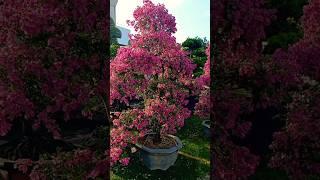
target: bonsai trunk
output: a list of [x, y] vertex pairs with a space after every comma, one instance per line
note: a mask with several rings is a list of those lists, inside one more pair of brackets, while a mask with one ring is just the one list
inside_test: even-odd
[[156, 145], [161, 143], [161, 137], [160, 132], [158, 132], [154, 135], [153, 139], [153, 143], [156, 144]]
[[156, 123], [155, 133], [153, 137], [153, 143], [156, 145], [161, 143], [161, 139], [160, 128], [160, 124]]

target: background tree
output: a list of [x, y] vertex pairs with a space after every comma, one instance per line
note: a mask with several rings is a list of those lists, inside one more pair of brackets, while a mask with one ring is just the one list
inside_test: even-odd
[[204, 73], [203, 68], [207, 58], [205, 51], [208, 44], [207, 40], [204, 38], [205, 39], [198, 38], [200, 37], [190, 38], [188, 37], [182, 44], [183, 49], [189, 52], [189, 56], [197, 66], [195, 70], [194, 71], [194, 75], [197, 77]]
[[204, 119], [210, 119], [211, 108], [212, 108], [210, 100], [210, 56], [210, 46], [209, 44], [206, 50], [207, 59], [204, 68], [204, 74], [200, 76], [200, 77], [196, 79], [196, 88], [199, 94], [199, 102], [196, 104], [195, 109], [195, 114]]
[[113, 20], [114, 19], [110, 19], [110, 57], [115, 57], [117, 53], [117, 51], [119, 48], [120, 47], [117, 39], [120, 38], [121, 38], [121, 32], [116, 26]]
[[110, 20], [110, 43], [113, 44], [118, 44], [118, 42], [117, 38], [121, 38], [121, 32], [116, 26], [112, 18]]
[[300, 39], [303, 35], [303, 34], [299, 20], [303, 13], [303, 6], [308, 3], [308, 0], [285, 0], [281, 1], [275, 0], [267, 0], [266, 2], [268, 8], [276, 10], [276, 14], [277, 20], [273, 21], [271, 25], [266, 28], [267, 37], [266, 42], [268, 43], [264, 50], [264, 52], [268, 54], [272, 54], [276, 49], [281, 48], [288, 48], [289, 45], [294, 43]]

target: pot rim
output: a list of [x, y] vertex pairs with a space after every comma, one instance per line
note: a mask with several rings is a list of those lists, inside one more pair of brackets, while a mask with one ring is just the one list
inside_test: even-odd
[[[183, 145], [182, 146], [182, 141], [176, 136], [174, 136], [169, 134], [165, 135], [174, 139], [175, 139], [176, 142], [176, 146], [170, 148], [162, 149], [158, 148], [156, 149], [147, 147], [137, 142], [135, 145], [141, 149], [147, 152], [154, 154], [170, 154], [176, 152], [180, 149], [181, 149]], [[154, 133], [147, 133], [149, 134], [145, 134], [147, 135], [156, 134]]]
[[203, 122], [202, 120], [202, 125], [208, 128], [210, 128], [210, 123], [209, 125], [210, 120], [204, 120]]

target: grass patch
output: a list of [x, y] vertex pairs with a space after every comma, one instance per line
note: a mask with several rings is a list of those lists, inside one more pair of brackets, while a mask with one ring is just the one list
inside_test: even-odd
[[205, 136], [204, 134], [202, 124], [201, 126], [202, 121], [201, 119], [195, 116], [192, 117], [186, 120], [186, 125], [179, 131], [178, 135], [182, 141], [183, 145], [183, 147], [180, 151], [195, 156], [209, 160], [210, 160], [210, 139], [206, 137]]

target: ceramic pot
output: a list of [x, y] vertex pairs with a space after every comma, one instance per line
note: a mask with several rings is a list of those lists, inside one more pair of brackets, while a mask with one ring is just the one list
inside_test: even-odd
[[140, 148], [140, 157], [145, 166], [149, 169], [152, 170], [160, 169], [161, 170], [166, 170], [170, 167], [176, 162], [178, 155], [178, 151], [182, 148], [182, 144], [181, 140], [177, 137], [172, 135], [167, 135], [167, 136], [172, 138], [175, 140], [176, 144], [175, 146], [170, 148], [164, 149], [156, 149], [147, 147], [141, 144], [137, 143], [136, 146]]
[[203, 130], [204, 133], [206, 137], [210, 138], [211, 137], [210, 124], [210, 120], [206, 120], [202, 122]]

